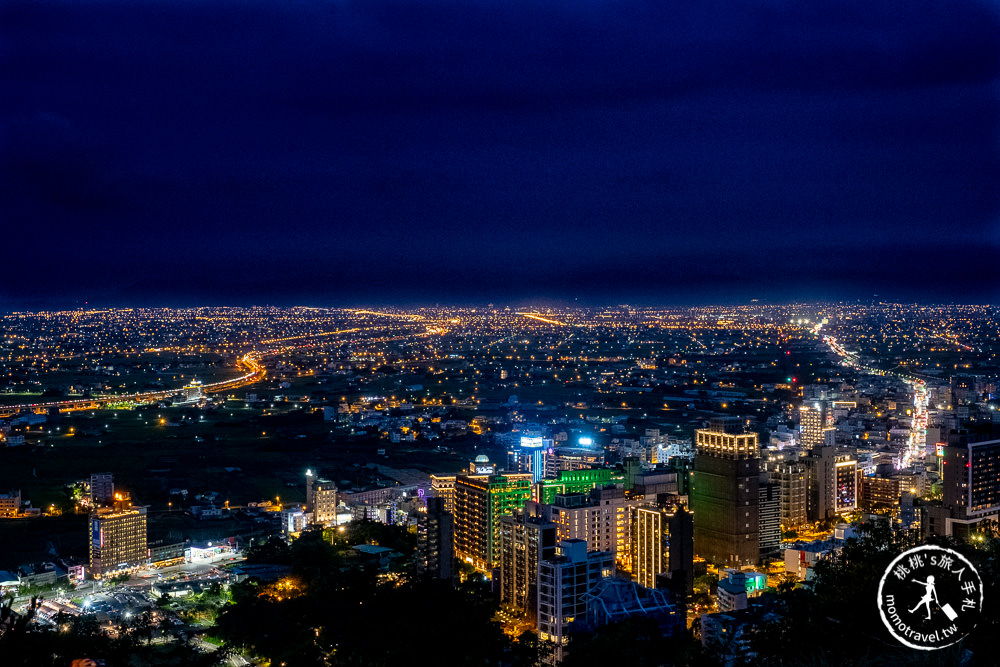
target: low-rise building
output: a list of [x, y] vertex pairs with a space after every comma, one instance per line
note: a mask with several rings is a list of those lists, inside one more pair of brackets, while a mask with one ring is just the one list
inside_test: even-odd
[[21, 494], [20, 490], [12, 490], [6, 493], [0, 493], [0, 517], [7, 518], [17, 517], [20, 512], [21, 502]]

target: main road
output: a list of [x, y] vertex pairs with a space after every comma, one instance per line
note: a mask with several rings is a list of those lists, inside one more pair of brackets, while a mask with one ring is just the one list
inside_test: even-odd
[[904, 469], [916, 460], [926, 458], [926, 433], [928, 418], [929, 390], [926, 381], [912, 374], [892, 370], [888, 371], [863, 364], [857, 354], [849, 352], [834, 337], [820, 334], [822, 323], [817, 323], [810, 332], [820, 337], [834, 353], [841, 357], [843, 365], [873, 374], [897, 377], [910, 387], [914, 393], [913, 410], [907, 446], [902, 463]]

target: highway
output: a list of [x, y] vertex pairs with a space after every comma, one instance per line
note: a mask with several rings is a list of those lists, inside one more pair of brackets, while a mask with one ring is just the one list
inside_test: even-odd
[[[64, 412], [101, 409], [124, 403], [139, 404], [150, 403], [166, 399], [182, 391], [182, 386], [171, 389], [77, 399], [14, 405], [0, 406], [0, 417], [8, 417], [28, 411], [43, 414], [55, 409]], [[266, 371], [262, 362], [267, 358], [278, 356], [287, 352], [315, 347], [318, 343], [297, 345], [286, 345], [272, 350], [250, 352], [243, 355], [236, 364], [245, 372], [237, 378], [201, 385], [201, 391], [208, 393], [218, 393], [258, 383], [266, 377]], [[355, 328], [276, 339], [264, 340], [262, 344], [349, 334], [360, 331]], [[402, 336], [368, 339], [367, 342], [390, 342], [412, 337], [423, 337], [448, 333], [446, 329], [429, 325], [425, 332]]]
[[[43, 414], [54, 408], [62, 412], [99, 409], [107, 407], [112, 404], [129, 403], [141, 404], [162, 400], [179, 393], [181, 387], [171, 389], [59, 401], [14, 405], [0, 406], [0, 417], [5, 417], [29, 411]], [[233, 379], [202, 385], [202, 391], [216, 393], [256, 383], [267, 374], [261, 363], [263, 355], [256, 353], [248, 353], [239, 360], [238, 366], [247, 372]]]

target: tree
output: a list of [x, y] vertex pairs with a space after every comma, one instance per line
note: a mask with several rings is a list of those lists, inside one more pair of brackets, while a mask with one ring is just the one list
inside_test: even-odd
[[700, 645], [686, 632], [677, 637], [665, 637], [656, 619], [638, 616], [605, 626], [592, 631], [571, 634], [566, 656], [561, 667], [595, 667], [618, 664], [639, 667], [659, 667], [663, 665], [712, 665], [713, 661], [701, 649]]
[[258, 564], [262, 563], [271, 564], [288, 564], [290, 560], [289, 546], [286, 542], [278, 537], [271, 537], [265, 540], [262, 540], [250, 546], [245, 553], [245, 559], [248, 564]]
[[[812, 580], [793, 588], [785, 586], [779, 588], [778, 617], [757, 627], [749, 639], [759, 664], [858, 665], [880, 665], [913, 664], [916, 652], [897, 643], [888, 635], [880, 618], [876, 602], [879, 580], [894, 558], [909, 545], [909, 537], [902, 531], [894, 530], [885, 520], [855, 525], [856, 537], [848, 539], [839, 553], [820, 560], [814, 567]], [[924, 664], [947, 664], [957, 656], [939, 650], [936, 656], [918, 656], [931, 661]]]

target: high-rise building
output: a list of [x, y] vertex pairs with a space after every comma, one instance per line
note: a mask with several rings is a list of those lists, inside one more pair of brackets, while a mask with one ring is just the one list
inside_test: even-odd
[[109, 506], [114, 503], [114, 486], [112, 473], [93, 473], [90, 478], [90, 498], [92, 507]]
[[544, 439], [539, 435], [525, 435], [520, 437], [520, 442], [512, 447], [508, 452], [508, 470], [512, 472], [532, 472], [534, 482], [540, 481], [545, 475], [545, 462], [547, 452], [551, 449], [553, 441]]
[[557, 494], [551, 504], [540, 506], [539, 511], [548, 519], [557, 524], [558, 540], [581, 539], [587, 542], [589, 551], [612, 551], [622, 569], [631, 570], [629, 543], [631, 531], [629, 508], [645, 504], [644, 498], [627, 496], [622, 487], [605, 487], [591, 490], [589, 494], [578, 493]]
[[124, 503], [119, 503], [115, 508], [99, 508], [90, 516], [89, 549], [89, 564], [91, 575], [96, 579], [105, 578], [134, 568], [145, 563], [149, 556], [147, 542], [146, 509], [142, 507], [133, 508]]
[[427, 499], [426, 513], [419, 514], [417, 525], [417, 571], [419, 575], [442, 579], [451, 579], [453, 572], [453, 531], [454, 527], [453, 516], [445, 510], [445, 499], [432, 497]]
[[859, 476], [858, 483], [858, 508], [864, 512], [894, 516], [900, 511], [901, 482], [900, 478], [896, 476], [875, 475], [877, 476]]
[[551, 504], [557, 494], [588, 493], [595, 488], [624, 483], [625, 475], [615, 470], [607, 468], [589, 468], [576, 470], [565, 470], [558, 472], [552, 479], [543, 479], [535, 485], [535, 499], [540, 503]]
[[500, 518], [523, 508], [525, 502], [531, 499], [532, 476], [529, 472], [503, 475], [461, 475], [456, 478], [454, 495], [455, 551], [456, 558], [463, 560], [482, 572], [488, 572], [499, 564], [500, 548]]
[[759, 488], [759, 503], [758, 501], [760, 554], [760, 559], [770, 559], [778, 556], [781, 542], [781, 484], [769, 482], [766, 472], [761, 477]]
[[834, 445], [835, 428], [829, 424], [829, 416], [825, 404], [818, 402], [800, 406], [800, 417], [801, 445], [807, 449], [812, 449], [817, 447]]
[[669, 588], [673, 592], [675, 600], [683, 600], [693, 594], [694, 562], [694, 517], [685, 507], [678, 505], [669, 512], [667, 518], [667, 525], [669, 532], [669, 549], [668, 568]]
[[797, 529], [807, 523], [807, 498], [808, 486], [806, 465], [799, 461], [777, 461], [768, 465], [768, 474], [769, 482], [780, 485], [780, 525], [787, 530]]
[[632, 553], [633, 577], [639, 585], [648, 588], [657, 588], [657, 576], [666, 571], [669, 558], [669, 530], [666, 525], [665, 511], [655, 507], [637, 507], [632, 510]]
[[337, 488], [334, 482], [319, 478], [313, 474], [311, 470], [306, 471], [306, 511], [312, 515], [312, 522], [317, 525], [328, 526], [335, 525], [337, 521]]
[[858, 471], [857, 461], [850, 455], [838, 455], [835, 462], [835, 492], [834, 507], [837, 514], [851, 512], [857, 509], [857, 485]]
[[588, 551], [586, 542], [582, 540], [569, 540], [558, 543], [558, 555], [539, 562], [538, 571], [537, 604], [538, 614], [537, 628], [543, 664], [557, 664], [562, 661], [569, 639], [569, 631], [574, 624], [584, 625], [587, 618], [587, 595], [601, 579], [612, 576], [614, 565], [614, 557], [610, 552]]
[[756, 564], [759, 559], [759, 480], [760, 464], [757, 434], [743, 433], [737, 424], [713, 423], [709, 429], [696, 430], [696, 448], [690, 498], [694, 519], [694, 544], [696, 554], [717, 563], [736, 566]]
[[454, 495], [455, 491], [456, 475], [442, 475], [430, 474], [431, 484], [431, 496], [444, 499], [444, 511], [453, 514], [454, 512]]
[[693, 515], [682, 506], [677, 505], [667, 508], [649, 506], [632, 508], [631, 559], [633, 579], [641, 586], [648, 588], [669, 587], [678, 595], [683, 597], [690, 593], [693, 584], [694, 530]]
[[807, 468], [808, 475], [807, 514], [809, 521], [817, 521], [829, 519], [840, 513], [852, 511], [857, 508], [857, 462], [851, 454], [837, 454], [833, 447], [824, 445], [813, 449], [810, 454], [802, 459]]
[[538, 565], [541, 561], [555, 556], [557, 539], [555, 524], [533, 513], [538, 507], [531, 507], [526, 511], [517, 512], [513, 515], [500, 517], [500, 602], [527, 613], [528, 617], [533, 619], [536, 607], [536, 585], [538, 574]]
[[944, 448], [942, 486], [943, 506], [952, 511], [950, 531], [940, 533], [954, 535], [957, 527], [959, 533], [967, 532], [970, 525], [1000, 515], [1000, 440], [988, 440], [980, 442], [950, 444]]

